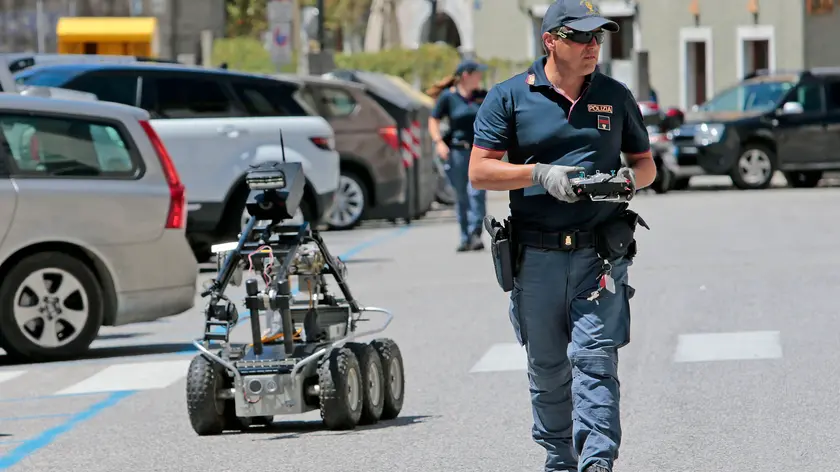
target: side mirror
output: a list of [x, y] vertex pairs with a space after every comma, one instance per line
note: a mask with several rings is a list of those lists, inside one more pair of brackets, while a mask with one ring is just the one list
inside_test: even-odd
[[800, 103], [796, 102], [785, 102], [781, 110], [781, 114], [786, 115], [799, 114], [804, 113], [804, 108]]

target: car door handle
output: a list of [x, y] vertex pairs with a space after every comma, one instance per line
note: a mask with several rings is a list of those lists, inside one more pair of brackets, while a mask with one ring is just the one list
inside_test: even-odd
[[240, 129], [235, 127], [231, 125], [224, 125], [226, 126], [219, 127], [217, 131], [220, 135], [224, 135], [230, 138], [236, 138], [243, 134], [245, 134], [245, 130]]

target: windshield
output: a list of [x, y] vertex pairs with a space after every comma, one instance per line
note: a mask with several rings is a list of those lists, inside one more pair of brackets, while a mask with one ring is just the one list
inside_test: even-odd
[[72, 79], [77, 73], [69, 70], [61, 71], [47, 71], [27, 70], [14, 75], [15, 80], [18, 84], [36, 86], [57, 87], [61, 87]]
[[720, 112], [740, 112], [765, 111], [776, 107], [789, 90], [795, 86], [795, 82], [787, 81], [776, 81], [772, 82], [764, 82], [740, 84], [724, 91], [699, 107], [699, 111]]

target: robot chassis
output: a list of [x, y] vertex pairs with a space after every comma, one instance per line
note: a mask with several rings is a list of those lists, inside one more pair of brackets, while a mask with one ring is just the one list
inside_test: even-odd
[[[206, 285], [202, 297], [211, 297], [207, 306], [204, 337], [193, 342], [200, 352], [189, 365], [186, 392], [189, 420], [197, 435], [215, 435], [227, 430], [242, 430], [251, 426], [270, 424], [275, 415], [297, 414], [319, 409], [324, 425], [331, 430], [352, 429], [359, 425], [396, 418], [401, 411], [404, 395], [403, 361], [397, 344], [389, 338], [377, 338], [368, 343], [355, 342], [356, 338], [381, 332], [391, 323], [392, 315], [386, 309], [360, 306], [347, 287], [345, 264], [331, 255], [318, 232], [307, 224], [281, 224], [294, 215], [303, 195], [304, 175], [300, 163], [267, 163], [251, 169], [246, 179], [251, 192], [246, 207], [251, 217], [236, 244], [221, 245], [218, 261], [224, 259], [217, 276]], [[230, 341], [230, 333], [240, 320], [237, 308], [224, 294], [227, 284], [240, 285], [245, 266], [262, 275], [264, 286], [261, 290], [256, 277], [245, 281], [245, 306], [249, 310], [252, 343], [237, 345]], [[363, 332], [357, 331], [364, 313], [382, 313], [387, 317], [381, 327]], [[308, 293], [309, 300], [296, 300], [290, 288], [291, 276], [297, 276], [301, 293]], [[328, 292], [325, 275], [332, 275], [344, 297], [339, 298]], [[265, 312], [267, 333], [261, 333], [260, 312]]]

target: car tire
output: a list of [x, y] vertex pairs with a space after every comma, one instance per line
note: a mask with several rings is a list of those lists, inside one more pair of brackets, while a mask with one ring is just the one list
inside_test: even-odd
[[686, 190], [690, 187], [690, 178], [675, 178], [672, 183], [671, 190], [679, 191]]
[[28, 256], [13, 266], [0, 283], [0, 343], [11, 357], [22, 361], [35, 362], [64, 360], [76, 357], [86, 352], [98, 334], [104, 318], [103, 291], [94, 273], [82, 260], [67, 254], [58, 252], [45, 252]]
[[812, 188], [817, 186], [822, 178], [824, 172], [820, 171], [797, 171], [795, 172], [785, 172], [784, 174], [787, 181], [790, 186], [796, 188]]
[[734, 185], [738, 188], [743, 190], [764, 189], [769, 187], [771, 183], [777, 167], [776, 160], [776, 155], [768, 146], [758, 143], [748, 143], [742, 150], [730, 171], [730, 176]]
[[330, 230], [348, 230], [357, 226], [363, 221], [368, 209], [370, 191], [358, 175], [350, 171], [342, 170], [335, 196], [335, 201], [325, 218]]
[[650, 186], [653, 191], [658, 194], [663, 194], [668, 192], [672, 188], [674, 179], [673, 173], [661, 162], [661, 159], [657, 159], [657, 174], [655, 180]]

